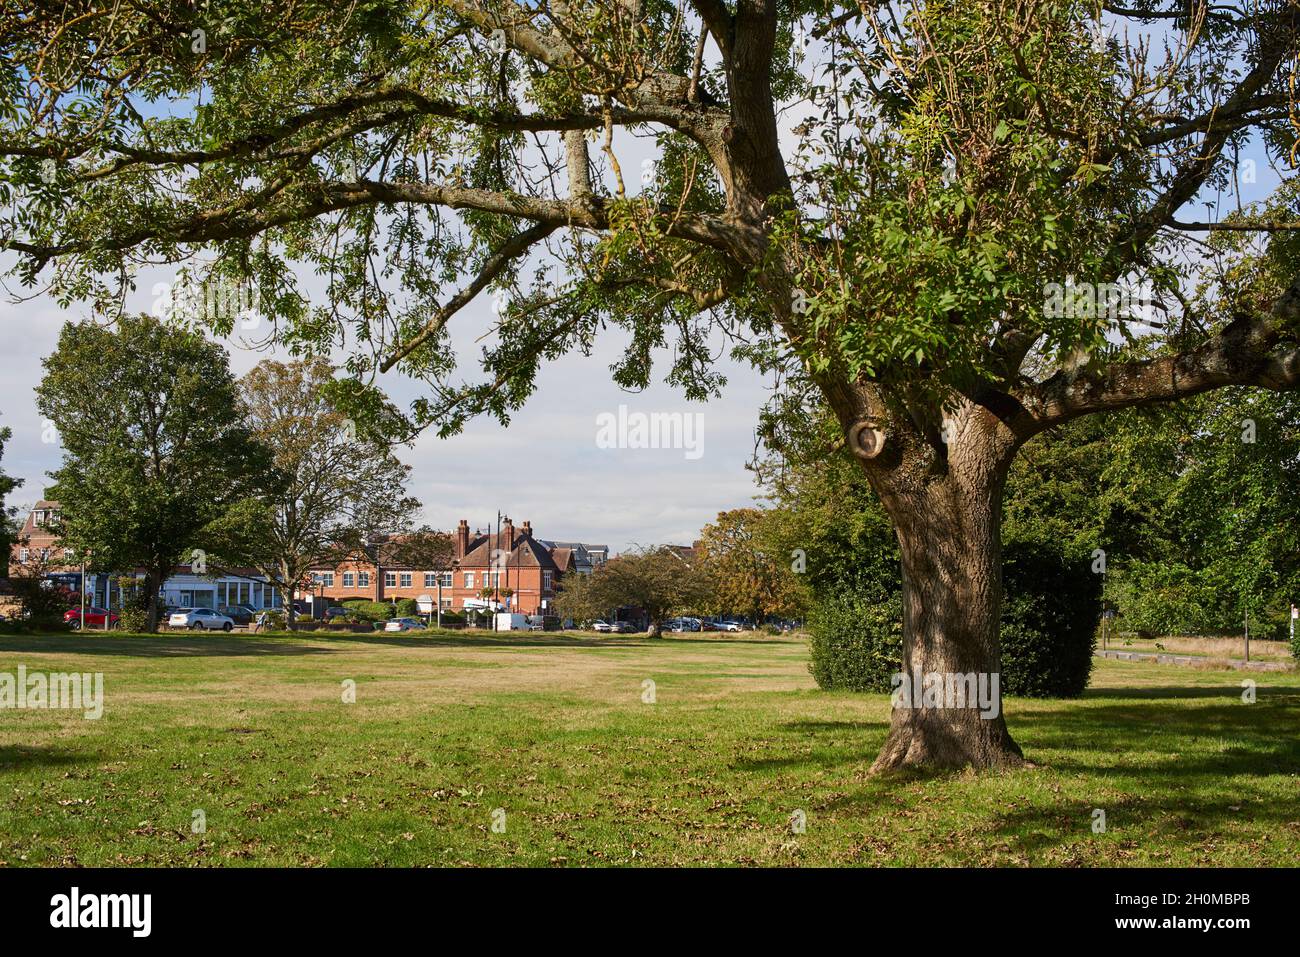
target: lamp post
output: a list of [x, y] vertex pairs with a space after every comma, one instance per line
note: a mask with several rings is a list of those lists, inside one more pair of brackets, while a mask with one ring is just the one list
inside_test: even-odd
[[86, 579], [87, 559], [91, 557], [92, 552], [88, 549], [83, 555], [81, 564], [80, 587], [81, 596], [80, 619], [80, 630], [84, 632], [86, 625]]

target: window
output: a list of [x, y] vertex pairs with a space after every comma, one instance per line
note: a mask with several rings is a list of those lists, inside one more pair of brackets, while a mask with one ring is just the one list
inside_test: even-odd
[[409, 573], [401, 573], [400, 578], [400, 587], [404, 588], [408, 588], [412, 587], [413, 581], [413, 574], [408, 572]]
[[464, 588], [471, 589], [474, 587], [474, 572], [464, 572]]
[[20, 562], [25, 563], [28, 561], [29, 555], [29, 550], [26, 548], [21, 548], [20, 551], [20, 556], [19, 558]]
[[344, 572], [342, 576], [342, 581], [343, 587], [350, 588], [355, 587], [355, 574], [351, 572]]
[[359, 587], [369, 587], [370, 583], [370, 573], [364, 571], [359, 573]]
[[440, 574], [442, 587], [447, 588], [453, 587], [453, 574], [450, 572], [444, 572]]
[[334, 583], [334, 572], [323, 572], [320, 577], [321, 584], [326, 587], [333, 587]]
[[553, 587], [553, 573], [549, 570], [543, 570], [543, 590], [550, 591]]
[[436, 587], [438, 577], [436, 573], [432, 573], [426, 572], [424, 575], [424, 586], [427, 588], [431, 588]]
[[396, 587], [397, 583], [397, 577], [395, 572], [385, 572], [385, 587]]

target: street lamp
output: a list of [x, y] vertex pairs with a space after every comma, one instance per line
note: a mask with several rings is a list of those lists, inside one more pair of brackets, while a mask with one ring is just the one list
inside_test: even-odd
[[87, 550], [83, 555], [81, 564], [80, 585], [81, 598], [80, 617], [80, 630], [84, 632], [86, 625], [86, 580], [87, 560], [92, 557], [93, 551]]

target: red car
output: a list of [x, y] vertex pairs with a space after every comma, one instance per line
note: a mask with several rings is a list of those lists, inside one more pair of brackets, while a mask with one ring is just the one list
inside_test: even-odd
[[[100, 607], [88, 606], [85, 609], [85, 625], [88, 630], [92, 628], [103, 630], [105, 626], [105, 617], [107, 616], [109, 628], [116, 628], [119, 623], [119, 615]], [[81, 607], [67, 610], [64, 616], [64, 623], [74, 629], [80, 629], [82, 622], [82, 614]]]

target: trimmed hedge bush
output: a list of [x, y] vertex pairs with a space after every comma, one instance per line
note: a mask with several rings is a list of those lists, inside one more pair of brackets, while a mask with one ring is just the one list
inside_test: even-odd
[[371, 621], [386, 621], [393, 616], [392, 604], [388, 602], [379, 602], [362, 599], [352, 599], [342, 602], [342, 606], [348, 609], [349, 613], [360, 620]]
[[1018, 542], [1004, 550], [1003, 575], [1004, 590], [1001, 635], [1002, 687], [1006, 694], [1039, 698], [1079, 698], [1087, 686], [1093, 665], [1096, 629], [1102, 609], [1102, 576], [1092, 572], [1089, 557], [1068, 558], [1054, 544]]
[[[1101, 610], [1101, 579], [1090, 570], [1088, 558], [1068, 559], [1055, 544], [1016, 541], [1004, 547], [1001, 687], [1005, 694], [1030, 697], [1078, 697], [1086, 687], [1092, 670], [1095, 631]], [[841, 591], [819, 600], [809, 617], [811, 672], [821, 688], [871, 692], [889, 692], [891, 677], [901, 669], [902, 618], [900, 593], [868, 588], [864, 591]]]
[[808, 617], [811, 658], [810, 671], [821, 688], [865, 692], [890, 691], [890, 677], [900, 670], [902, 639], [901, 595], [896, 592], [872, 601], [861, 593], [838, 593], [822, 599], [814, 605]]

